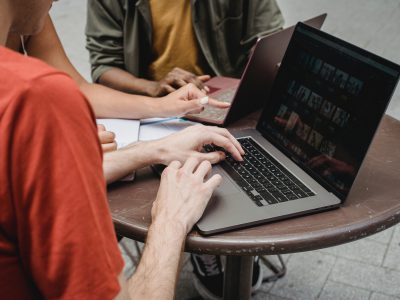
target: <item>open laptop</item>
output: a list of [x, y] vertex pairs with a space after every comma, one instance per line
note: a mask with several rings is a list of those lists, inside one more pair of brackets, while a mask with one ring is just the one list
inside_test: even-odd
[[[209, 96], [218, 100], [231, 103], [231, 107], [224, 110], [208, 107], [200, 114], [192, 114], [184, 117], [192, 120], [210, 124], [222, 125], [226, 125], [235, 121], [246, 115], [263, 107], [263, 102], [259, 99], [265, 99], [271, 88], [277, 72], [278, 66], [284, 55], [295, 27], [292, 26], [267, 36], [260, 38], [257, 42], [240, 80], [238, 79], [226, 77], [214, 77], [206, 83], [210, 90]], [[304, 23], [319, 29], [325, 21], [327, 14], [323, 14], [306, 21]]]
[[215, 192], [203, 216], [197, 224], [199, 231], [206, 235], [304, 214], [321, 211], [337, 207], [346, 199], [399, 79], [400, 66], [304, 24], [299, 23], [296, 27], [290, 43], [275, 80], [270, 96], [263, 100], [265, 105], [256, 129], [244, 130], [234, 134], [246, 152], [243, 163], [236, 162], [228, 154], [225, 161], [213, 168], [213, 173], [221, 174], [224, 178], [222, 185]]

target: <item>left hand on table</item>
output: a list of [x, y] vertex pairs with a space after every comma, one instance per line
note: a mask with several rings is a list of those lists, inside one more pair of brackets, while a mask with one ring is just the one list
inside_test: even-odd
[[98, 125], [97, 126], [98, 132], [98, 136], [100, 141], [103, 152], [104, 153], [114, 151], [117, 149], [117, 144], [115, 141], [115, 135], [113, 132], [107, 131], [106, 130], [105, 126], [101, 124], [100, 124]]

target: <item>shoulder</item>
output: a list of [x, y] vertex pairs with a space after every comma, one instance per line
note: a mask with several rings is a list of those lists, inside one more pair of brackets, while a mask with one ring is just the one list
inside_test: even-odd
[[29, 81], [41, 76], [54, 73], [60, 72], [49, 66], [43, 62], [37, 59], [25, 56], [21, 54], [3, 47], [0, 47], [0, 75], [3, 79], [5, 75], [6, 76], [11, 76], [13, 80], [19, 80], [20, 82]]
[[72, 106], [90, 107], [80, 92], [78, 87], [72, 79], [68, 75], [49, 66], [43, 62], [34, 58], [30, 58], [4, 48], [0, 48], [0, 83], [1, 106], [23, 105], [34, 109], [45, 110], [50, 107], [64, 109], [68, 110]]

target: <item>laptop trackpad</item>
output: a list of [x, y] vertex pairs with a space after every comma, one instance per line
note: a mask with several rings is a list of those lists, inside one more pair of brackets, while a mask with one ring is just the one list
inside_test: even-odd
[[220, 188], [216, 191], [215, 191], [207, 206], [207, 207], [203, 215], [203, 218], [207, 217], [211, 217], [213, 215], [219, 214], [224, 211], [233, 207], [229, 205], [229, 199], [234, 199], [238, 197], [238, 193], [232, 192], [232, 188]]
[[213, 173], [219, 173], [223, 178], [223, 182], [215, 191], [203, 215], [203, 219], [206, 218], [212, 218], [220, 215], [221, 214], [225, 215], [228, 210], [235, 214], [239, 211], [243, 212], [242, 209], [248, 209], [250, 205], [254, 205], [250, 199], [242, 199], [247, 198], [240, 189], [239, 187], [232, 183], [230, 178], [226, 175], [218, 168], [213, 168]]
[[208, 94], [211, 94], [220, 90], [221, 89], [220, 87], [216, 87], [208, 85], [207, 85], [210, 91], [209, 90]]

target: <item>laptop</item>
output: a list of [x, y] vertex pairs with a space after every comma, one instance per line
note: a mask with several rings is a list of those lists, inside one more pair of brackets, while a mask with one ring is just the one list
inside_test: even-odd
[[[255, 129], [239, 131], [234, 134], [246, 152], [243, 163], [236, 162], [230, 155], [220, 164], [214, 167], [212, 172], [224, 176], [223, 183], [215, 192], [197, 226], [202, 234], [207, 235], [305, 214], [317, 212], [339, 207], [346, 199], [399, 79], [400, 66], [316, 29], [300, 23], [296, 27], [268, 98], [264, 100], [265, 106]], [[216, 150], [210, 144], [208, 151]]]
[[[238, 79], [226, 77], [215, 77], [205, 83], [210, 89], [209, 96], [221, 101], [231, 103], [231, 107], [223, 110], [210, 107], [206, 107], [202, 113], [198, 114], [192, 114], [185, 116], [188, 119], [205, 123], [218, 125], [222, 126], [231, 123], [252, 112], [262, 108], [263, 102], [259, 100], [264, 98], [269, 92], [277, 72], [278, 66], [282, 59], [289, 43], [294, 27], [293, 26], [261, 38], [257, 42], [240, 80]], [[323, 14], [303, 22], [319, 29], [325, 21], [327, 14]]]

